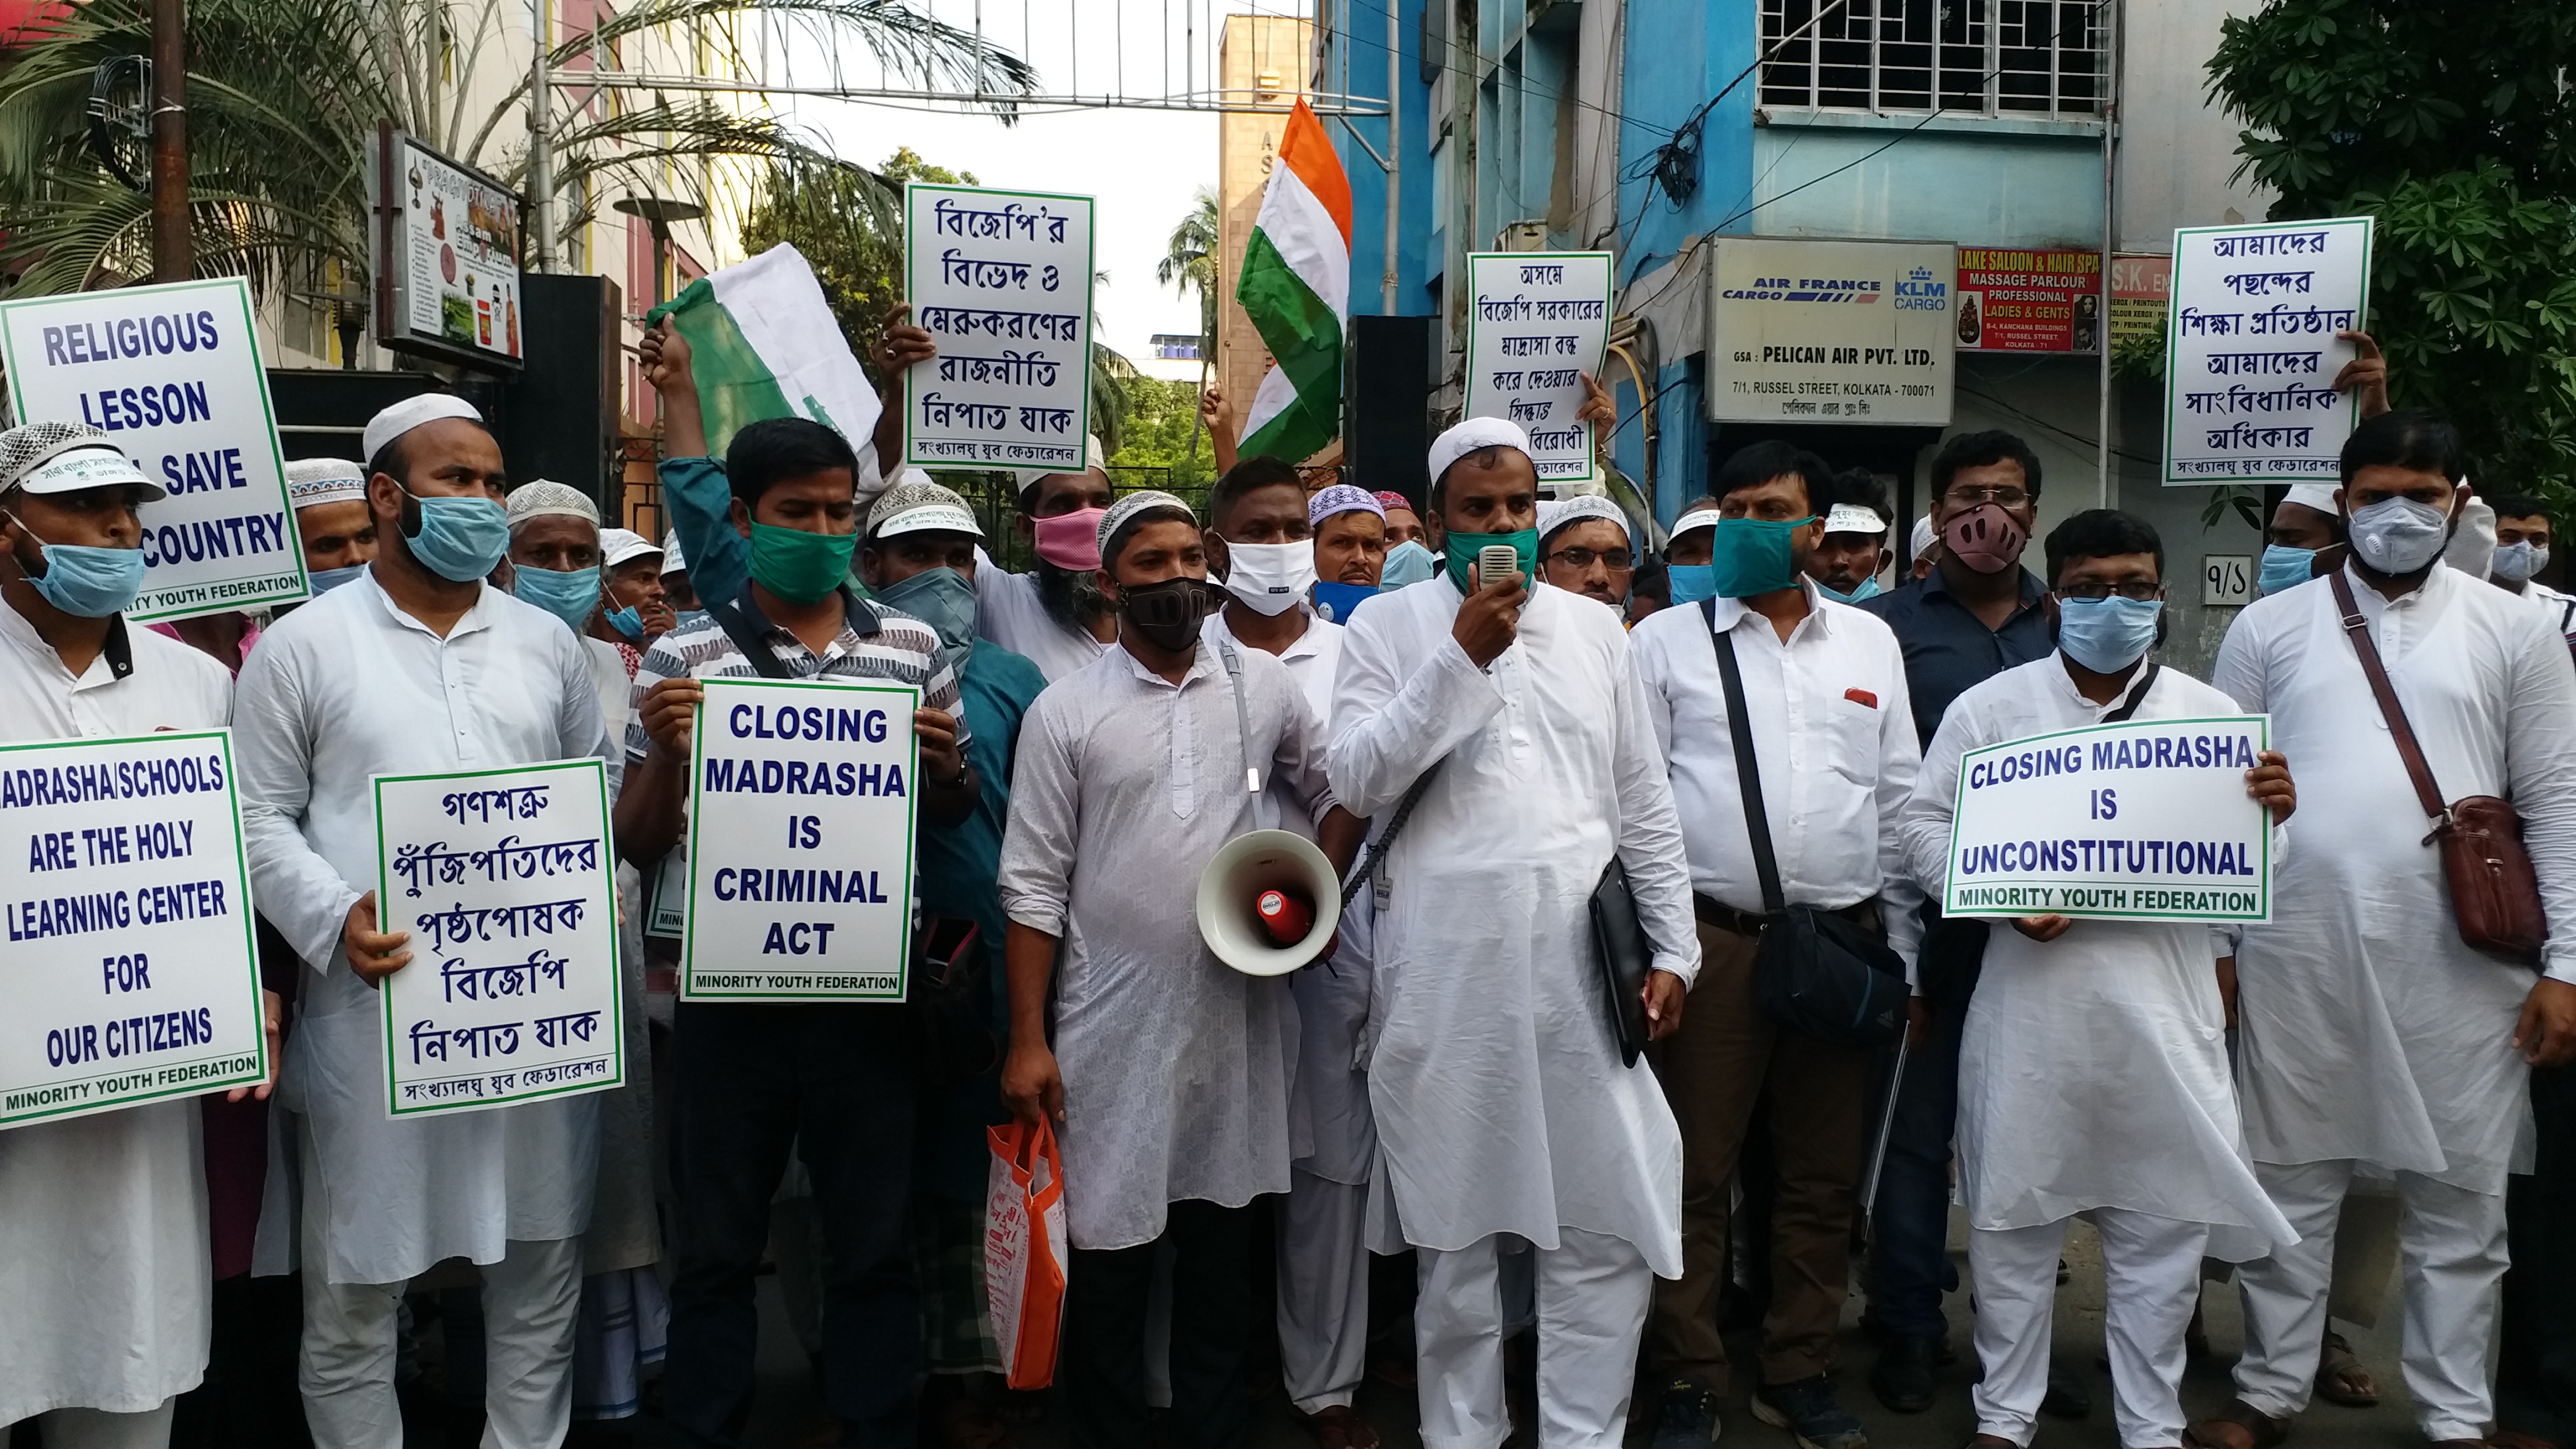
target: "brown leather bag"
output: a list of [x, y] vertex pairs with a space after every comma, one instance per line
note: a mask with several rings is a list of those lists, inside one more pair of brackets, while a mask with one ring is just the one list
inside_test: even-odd
[[2434, 825], [2424, 844], [2438, 842], [2459, 935], [2470, 946], [2538, 968], [2548, 929], [2533, 865], [2523, 844], [2521, 819], [2508, 799], [2476, 795], [2445, 804], [2342, 571], [2328, 575], [2346, 628], [2423, 809]]

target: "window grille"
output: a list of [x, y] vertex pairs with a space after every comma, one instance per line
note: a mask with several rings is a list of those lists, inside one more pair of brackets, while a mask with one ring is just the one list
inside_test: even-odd
[[2091, 116], [2099, 114], [2109, 0], [1760, 0], [1761, 104], [1768, 107], [1985, 115]]

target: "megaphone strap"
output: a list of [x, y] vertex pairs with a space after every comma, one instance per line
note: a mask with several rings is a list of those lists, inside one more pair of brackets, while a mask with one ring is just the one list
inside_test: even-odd
[[1340, 903], [1346, 907], [1385, 858], [1446, 757], [1441, 761], [1436, 761], [1409, 789], [1398, 805], [1387, 826], [1343, 887]]
[[1230, 640], [1218, 639], [1217, 644], [1223, 664], [1230, 678], [1247, 783], [1247, 793], [1259, 796], [1262, 786], [1250, 732], [1241, 658]]

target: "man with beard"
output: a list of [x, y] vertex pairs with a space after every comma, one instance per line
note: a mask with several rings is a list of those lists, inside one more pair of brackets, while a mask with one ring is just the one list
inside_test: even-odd
[[1540, 510], [1540, 568], [1543, 581], [1617, 609], [1624, 609], [1638, 559], [1631, 545], [1628, 519], [1616, 503], [1601, 495], [1579, 495], [1562, 500], [1542, 503]]

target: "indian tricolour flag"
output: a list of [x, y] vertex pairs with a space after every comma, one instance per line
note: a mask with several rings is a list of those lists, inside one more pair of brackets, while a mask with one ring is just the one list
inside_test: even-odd
[[667, 315], [690, 349], [692, 374], [701, 400], [710, 454], [720, 457], [740, 427], [763, 418], [807, 417], [836, 429], [856, 448], [864, 449], [880, 414], [878, 399], [843, 335], [807, 260], [793, 247], [782, 243], [748, 260], [693, 281], [678, 297], [651, 310], [650, 321]]
[[1352, 224], [1350, 188], [1338, 158], [1319, 120], [1301, 97], [1291, 113], [1242, 264], [1236, 295], [1275, 361], [1250, 404], [1240, 450], [1245, 456], [1267, 453], [1298, 462], [1322, 448], [1339, 434]]

